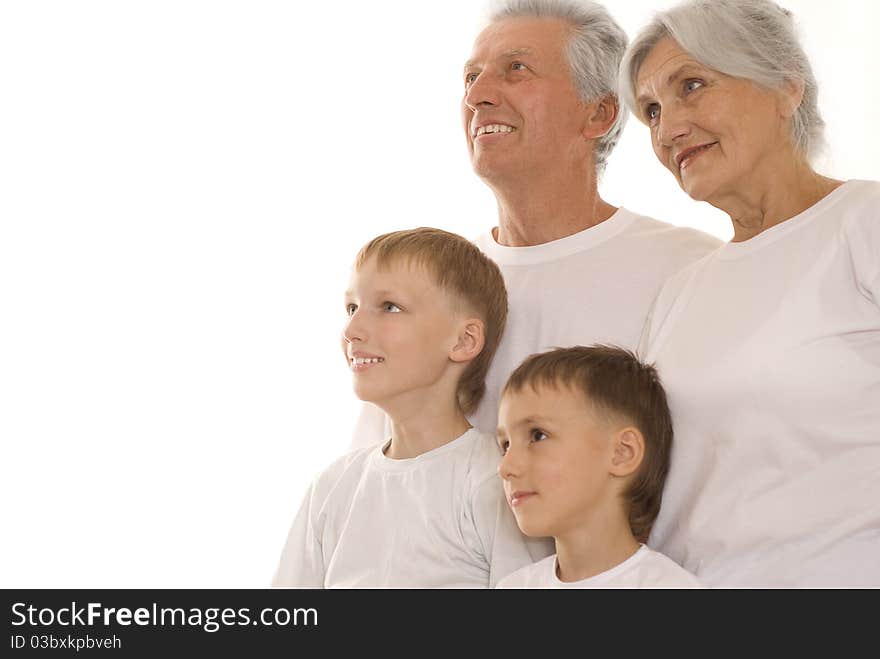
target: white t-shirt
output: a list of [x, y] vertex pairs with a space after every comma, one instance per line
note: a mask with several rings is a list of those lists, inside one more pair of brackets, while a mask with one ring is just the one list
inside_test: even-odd
[[534, 560], [529, 550], [541, 545], [540, 556], [546, 555], [546, 541], [534, 541], [521, 534], [506, 501], [497, 471], [501, 455], [493, 438], [471, 429], [455, 440], [412, 459], [397, 460], [386, 458], [380, 445], [357, 450], [336, 461], [313, 482], [294, 521], [273, 580], [273, 586], [365, 588], [491, 588], [502, 577]]
[[646, 330], [642, 352], [648, 361], [656, 361], [670, 404], [675, 431], [672, 459], [661, 508], [648, 543], [691, 571], [709, 586], [786, 587], [880, 587], [880, 182], [849, 181], [804, 212], [743, 242], [728, 244], [672, 278], [662, 290]]
[[[609, 343], [629, 349], [636, 348], [651, 305], [666, 278], [722, 245], [718, 239], [693, 229], [678, 227], [619, 208], [608, 220], [573, 235], [541, 245], [522, 247], [507, 247], [497, 244], [490, 232], [478, 238], [474, 243], [500, 266], [508, 292], [509, 310], [506, 328], [488, 375], [486, 395], [470, 421], [477, 429], [494, 435], [501, 389], [514, 369], [529, 355], [557, 347]], [[390, 428], [383, 412], [373, 405], [363, 404], [352, 447], [374, 445], [388, 439]]]
[[502, 579], [496, 588], [584, 589], [589, 588], [703, 588], [698, 579], [666, 556], [641, 545], [635, 553], [623, 562], [597, 575], [574, 582], [562, 582], [557, 575], [557, 558], [555, 554], [531, 565], [524, 567]]

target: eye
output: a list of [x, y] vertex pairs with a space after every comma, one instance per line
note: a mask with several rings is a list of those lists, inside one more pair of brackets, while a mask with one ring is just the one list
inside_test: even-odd
[[652, 103], [647, 105], [643, 111], [645, 119], [650, 123], [654, 122], [659, 118], [660, 110], [660, 105], [657, 103]]
[[704, 85], [703, 81], [696, 79], [686, 79], [683, 83], [683, 89], [685, 94], [689, 94], [695, 91], [700, 88]]
[[355, 313], [357, 309], [357, 305], [353, 303], [349, 303], [345, 306], [347, 316], [350, 317]]
[[476, 81], [478, 74], [474, 72], [466, 73], [465, 78], [465, 86], [467, 87], [471, 85]]
[[498, 441], [498, 445], [502, 455], [506, 455], [509, 447], [509, 441], [505, 439], [506, 440], [500, 440]]
[[527, 68], [525, 64], [521, 62], [517, 61], [513, 61], [515, 62], [512, 62], [510, 68], [517, 71], [522, 70], [526, 70]]
[[539, 442], [547, 438], [547, 435], [541, 430], [537, 428], [532, 428], [529, 433], [531, 443], [532, 442]]
[[383, 310], [390, 313], [399, 313], [402, 309], [392, 302], [387, 301], [382, 303], [382, 308]]

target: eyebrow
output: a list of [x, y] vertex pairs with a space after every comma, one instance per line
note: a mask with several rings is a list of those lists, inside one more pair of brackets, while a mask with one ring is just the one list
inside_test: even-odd
[[[691, 71], [699, 72], [700, 68], [691, 63], [684, 63], [676, 69], [667, 77], [666, 82], [667, 86], [684, 76]], [[644, 94], [637, 97], [637, 105], [641, 105], [646, 101], [652, 98], [651, 96], [645, 95]]]
[[[534, 49], [527, 47], [522, 47], [518, 48], [512, 49], [503, 52], [498, 59], [513, 59], [525, 55], [530, 55], [534, 54]], [[464, 70], [467, 70], [475, 66], [475, 60], [468, 60], [464, 66]]]
[[398, 298], [402, 295], [397, 291], [384, 290], [376, 291], [376, 297], [383, 298]]
[[[380, 290], [375, 292], [375, 297], [380, 298], [401, 298], [401, 293], [388, 290]], [[344, 298], [349, 298], [354, 296], [354, 292], [350, 290], [346, 290], [344, 294]]]
[[[514, 422], [511, 427], [513, 429], [524, 426], [535, 425], [544, 425], [551, 419], [540, 415], [531, 415]], [[501, 429], [500, 427], [496, 430], [496, 434], [507, 434], [505, 433], [501, 433]]]

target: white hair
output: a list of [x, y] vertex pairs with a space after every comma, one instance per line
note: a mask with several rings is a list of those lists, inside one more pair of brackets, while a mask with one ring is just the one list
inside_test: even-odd
[[572, 73], [575, 88], [582, 100], [590, 102], [612, 95], [618, 106], [618, 115], [614, 124], [607, 134], [596, 140], [594, 155], [597, 175], [604, 170], [608, 157], [618, 142], [627, 114], [617, 95], [617, 74], [627, 43], [626, 34], [603, 6], [588, 0], [496, 0], [490, 8], [489, 17], [491, 22], [518, 17], [555, 18], [565, 21], [571, 26], [571, 35], [565, 50]]
[[662, 38], [670, 37], [699, 62], [726, 75], [749, 80], [765, 88], [777, 90], [788, 82], [796, 80], [804, 84], [803, 98], [791, 122], [792, 141], [796, 149], [808, 159], [812, 158], [823, 144], [824, 122], [819, 112], [817, 84], [808, 59], [799, 41], [791, 12], [768, 0], [688, 0], [666, 11], [658, 13], [633, 41], [625, 55], [620, 70], [620, 94], [634, 114], [644, 121], [644, 113], [637, 107], [635, 97], [635, 81], [639, 69], [650, 52]]

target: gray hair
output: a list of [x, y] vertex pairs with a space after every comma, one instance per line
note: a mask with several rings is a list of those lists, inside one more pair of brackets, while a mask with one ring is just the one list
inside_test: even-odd
[[823, 143], [824, 122], [818, 108], [818, 89], [810, 63], [799, 42], [792, 13], [769, 0], [688, 0], [670, 9], [657, 14], [632, 42], [623, 60], [620, 71], [620, 94], [634, 114], [644, 121], [643, 112], [637, 107], [635, 97], [635, 81], [639, 69], [654, 46], [665, 37], [670, 37], [699, 62], [726, 75], [749, 80], [767, 89], [780, 89], [787, 81], [798, 80], [804, 83], [803, 98], [791, 122], [792, 139], [795, 149], [809, 159], [817, 152]]
[[579, 95], [584, 101], [591, 102], [610, 95], [618, 102], [618, 117], [607, 134], [597, 139], [594, 151], [596, 171], [598, 175], [604, 170], [608, 157], [618, 142], [625, 123], [627, 113], [617, 97], [617, 74], [627, 43], [626, 34], [603, 6], [588, 0], [498, 0], [491, 6], [489, 17], [491, 22], [517, 17], [556, 18], [571, 24], [572, 35], [566, 47], [567, 58], [572, 72], [574, 85]]

